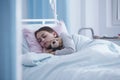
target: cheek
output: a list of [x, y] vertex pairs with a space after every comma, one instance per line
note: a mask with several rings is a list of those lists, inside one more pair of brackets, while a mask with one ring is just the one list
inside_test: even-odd
[[44, 46], [42, 42], [41, 41], [40, 44], [43, 48]]

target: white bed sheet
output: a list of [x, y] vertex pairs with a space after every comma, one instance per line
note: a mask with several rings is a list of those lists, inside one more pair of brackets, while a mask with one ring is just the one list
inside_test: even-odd
[[[52, 57], [46, 61], [44, 62], [43, 60], [42, 64], [36, 65], [38, 66], [30, 67], [24, 67], [23, 76], [23, 80], [120, 80], [120, 68], [119, 70], [120, 64], [120, 59], [119, 55], [109, 54], [104, 55], [102, 52], [102, 54], [98, 52], [96, 51], [86, 49], [88, 50], [79, 52], [75, 53], [71, 54], [73, 55], [60, 56], [56, 56]], [[97, 52], [97, 54], [95, 53]]]

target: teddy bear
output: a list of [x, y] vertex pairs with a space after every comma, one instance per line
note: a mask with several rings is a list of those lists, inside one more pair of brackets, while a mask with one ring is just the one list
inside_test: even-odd
[[53, 53], [57, 50], [61, 50], [63, 47], [63, 43], [61, 38], [59, 37], [57, 38], [55, 38], [52, 40], [50, 46], [52, 47], [49, 49], [44, 49], [44, 52], [51, 53]]

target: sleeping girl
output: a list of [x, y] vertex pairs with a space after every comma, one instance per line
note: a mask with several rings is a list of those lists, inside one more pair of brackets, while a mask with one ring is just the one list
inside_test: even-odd
[[[89, 59], [94, 60], [94, 59], [97, 54], [98, 59], [102, 60], [102, 61], [104, 60], [99, 57], [99, 56], [102, 56], [106, 58], [104, 59], [107, 59], [106, 56], [113, 55], [120, 55], [120, 46], [116, 45], [116, 44], [109, 41], [97, 39], [93, 40], [87, 37], [80, 35], [76, 34], [70, 35], [66, 33], [62, 33], [59, 35], [58, 36], [58, 32], [57, 32], [48, 26], [45, 26], [41, 28], [36, 31], [35, 32], [35, 37], [37, 40], [39, 44], [42, 48], [43, 49], [43, 53], [50, 53], [48, 54], [36, 54], [36, 52], [28, 52], [28, 53], [23, 55], [22, 61], [23, 65], [30, 66], [35, 66], [40, 64], [44, 62], [47, 62], [47, 60], [51, 60], [50, 59], [54, 61], [54, 58], [56, 61], [56, 59], [60, 60], [59, 59], [58, 56], [53, 56], [56, 55], [65, 55], [67, 56], [59, 56], [59, 57], [63, 57], [63, 59], [67, 57], [68, 56], [74, 57], [73, 55], [77, 56], [75, 58], [79, 55], [81, 56], [77, 58], [81, 58], [86, 57]], [[72, 54], [70, 55], [66, 55], [68, 54]], [[94, 54], [94, 58], [93, 56]], [[82, 56], [84, 57], [81, 57]]]
[[57, 32], [48, 26], [45, 26], [41, 28], [36, 31], [35, 32], [35, 36], [38, 42], [41, 46], [43, 48], [43, 52], [52, 53], [50, 54], [59, 55], [63, 55], [70, 54], [74, 52], [75, 52], [75, 46], [74, 42], [72, 38], [72, 36], [71, 36], [66, 33], [61, 33], [59, 36]]

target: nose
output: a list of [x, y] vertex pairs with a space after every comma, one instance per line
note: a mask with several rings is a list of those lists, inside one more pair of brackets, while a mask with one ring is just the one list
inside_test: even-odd
[[53, 41], [53, 44], [55, 44], [55, 41]]
[[44, 41], [46, 39], [42, 38], [41, 41]]

